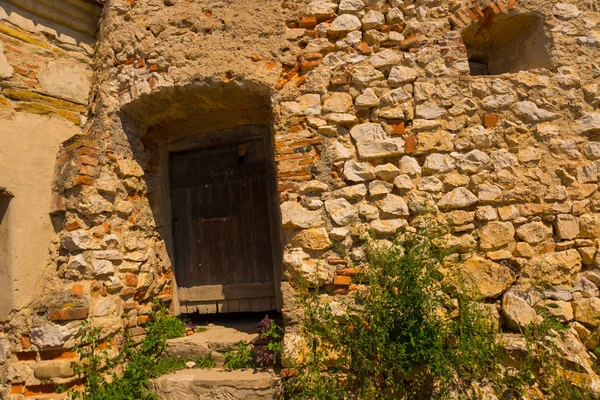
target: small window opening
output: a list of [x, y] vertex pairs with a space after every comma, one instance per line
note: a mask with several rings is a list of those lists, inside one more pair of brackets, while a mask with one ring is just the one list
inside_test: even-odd
[[462, 31], [462, 38], [467, 50], [471, 75], [475, 76], [484, 75], [495, 75], [539, 68], [553, 68], [549, 52], [550, 41], [546, 34], [542, 17], [535, 15], [528, 15], [524, 14], [509, 16], [505, 14], [495, 15], [486, 12], [487, 17], [478, 24], [472, 25]]

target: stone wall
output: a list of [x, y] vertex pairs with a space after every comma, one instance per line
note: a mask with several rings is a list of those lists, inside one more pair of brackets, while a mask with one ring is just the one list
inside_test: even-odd
[[[124, 325], [141, 334], [153, 298], [177, 305], [177, 287], [172, 274], [169, 204], [164, 195], [164, 156], [170, 144], [194, 135], [250, 124], [270, 125], [274, 136], [282, 231], [282, 309], [286, 322], [286, 354], [290, 360], [301, 343], [293, 291], [287, 281], [298, 275], [318, 280], [334, 304], [361, 286], [353, 278], [365, 261], [365, 232], [372, 231], [384, 241], [403, 229], [418, 230], [425, 206], [450, 227], [448, 239], [487, 302], [495, 304], [505, 329], [514, 330], [537, 318], [536, 311], [551, 300], [560, 307], [547, 309], [572, 327], [583, 342], [598, 323], [600, 271], [597, 253], [600, 224], [598, 185], [600, 116], [600, 15], [594, 2], [526, 0], [517, 1], [377, 0], [305, 1], [107, 0], [94, 57], [94, 88], [84, 134], [65, 141], [56, 161], [52, 212], [59, 232], [51, 250], [51, 262], [40, 295], [29, 309], [15, 315], [0, 342], [0, 364], [8, 365], [4, 380], [15, 397], [50, 391], [55, 383], [74, 381], [66, 361], [48, 361], [50, 368], [39, 370], [51, 356], [67, 357], [79, 319], [90, 317], [109, 334]], [[470, 46], [518, 15], [544, 22], [532, 25], [535, 40], [525, 40], [520, 34], [498, 33], [505, 43], [501, 50], [516, 60], [503, 75], [471, 76], [465, 39]], [[512, 69], [539, 67], [520, 58], [534, 51], [547, 55], [545, 68], [518, 71]], [[10, 97], [12, 108], [40, 100]], [[32, 44], [22, 40], [15, 50]]]
[[[47, 371], [58, 368], [63, 375], [67, 368], [53, 360], [64, 358], [69, 352], [37, 353], [35, 331], [32, 322], [48, 304], [40, 304], [40, 294], [58, 289], [44, 285], [43, 271], [56, 271], [56, 255], [49, 256], [49, 249], [54, 253], [57, 244], [56, 230], [62, 228], [60, 218], [51, 213], [55, 207], [52, 195], [57, 153], [63, 141], [84, 134], [82, 128], [88, 117], [87, 105], [92, 79], [93, 48], [101, 6], [97, 2], [80, 1], [62, 2], [0, 1], [0, 185], [4, 190], [0, 213], [0, 398], [9, 398], [9, 393], [33, 396], [51, 389], [45, 386]], [[85, 27], [79, 22], [81, 14], [89, 15]], [[78, 25], [75, 30], [70, 24]], [[14, 383], [11, 390], [9, 381]]]

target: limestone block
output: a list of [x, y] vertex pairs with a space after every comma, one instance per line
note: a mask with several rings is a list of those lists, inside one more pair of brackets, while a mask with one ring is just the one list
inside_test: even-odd
[[374, 68], [370, 66], [357, 66], [352, 73], [352, 81], [353, 83], [366, 86], [372, 82], [385, 79], [383, 73]]
[[518, 242], [515, 247], [515, 250], [513, 254], [517, 257], [527, 258], [531, 258], [533, 255], [533, 250], [529, 244], [524, 242]]
[[376, 234], [385, 235], [391, 235], [396, 233], [400, 228], [408, 225], [407, 221], [403, 219], [392, 219], [380, 220], [378, 219], [371, 222], [370, 227]]
[[495, 203], [501, 201], [503, 193], [501, 188], [496, 185], [484, 183], [477, 186], [477, 190], [478, 198], [480, 202], [489, 203]]
[[348, 14], [342, 14], [337, 17], [329, 27], [328, 33], [333, 36], [340, 36], [348, 33], [352, 31], [356, 31], [361, 29], [362, 25], [360, 21], [356, 16]]
[[367, 194], [367, 186], [364, 184], [353, 185], [344, 187], [333, 192], [334, 197], [343, 197], [349, 200], [362, 200]]
[[578, 251], [574, 249], [564, 251], [544, 254], [534, 257], [522, 267], [521, 273], [524, 280], [529, 280], [538, 284], [547, 284], [557, 287], [563, 285], [571, 285], [577, 279], [578, 273], [581, 269], [581, 257]]
[[483, 169], [490, 163], [490, 159], [488, 155], [484, 152], [479, 150], [473, 150], [468, 153], [458, 160], [457, 165], [462, 172], [469, 173], [478, 173]]
[[321, 226], [324, 222], [321, 213], [317, 211], [309, 211], [302, 207], [298, 202], [288, 201], [281, 204], [282, 220], [282, 224], [284, 228], [294, 230], [312, 228]]
[[327, 149], [334, 162], [335, 161], [343, 161], [351, 159], [354, 155], [354, 149], [345, 146], [338, 141], [334, 141], [334, 143]]
[[0, 340], [0, 365], [3, 365], [7, 361], [10, 349], [10, 344], [8, 340], [4, 338], [3, 338], [1, 339]]
[[401, 174], [406, 174], [410, 176], [415, 176], [421, 174], [421, 168], [418, 162], [415, 158], [408, 156], [403, 156], [399, 162], [399, 169]]
[[355, 13], [362, 10], [365, 6], [364, 2], [361, 0], [342, 0], [339, 4], [338, 12], [339, 14], [350, 13]]
[[346, 238], [349, 232], [350, 231], [346, 228], [337, 227], [332, 229], [329, 233], [329, 237], [333, 240], [340, 241]]
[[553, 14], [558, 18], [566, 20], [577, 18], [581, 13], [576, 5], [564, 3], [558, 3], [554, 5], [552, 10]]
[[337, 9], [337, 4], [321, 0], [317, 0], [310, 2], [307, 6], [306, 10], [308, 15], [316, 17], [319, 20], [325, 20], [330, 18], [334, 16]]
[[58, 98], [73, 101], [83, 105], [87, 104], [91, 86], [92, 72], [90, 68], [83, 64], [61, 59], [56, 61], [49, 62], [45, 68], [38, 74], [37, 78], [40, 84], [40, 90]]
[[446, 109], [440, 106], [434, 102], [425, 102], [417, 105], [416, 110], [416, 117], [421, 118], [427, 120], [437, 120], [443, 117], [446, 113]]
[[586, 298], [577, 301], [573, 301], [572, 304], [574, 315], [575, 320], [587, 326], [596, 327], [600, 326], [600, 299], [596, 297]]
[[380, 179], [387, 181], [393, 181], [395, 177], [400, 174], [400, 170], [394, 165], [390, 163], [386, 163], [388, 164], [379, 165], [375, 167], [374, 171], [376, 176]]
[[61, 242], [62, 247], [69, 251], [92, 250], [97, 250], [101, 249], [100, 245], [94, 241], [94, 239], [85, 231], [80, 229], [73, 231], [66, 235], [62, 237]]
[[449, 172], [455, 168], [455, 162], [454, 158], [447, 154], [430, 154], [425, 160], [423, 167], [424, 172], [431, 174]]
[[375, 179], [375, 173], [373, 167], [368, 163], [360, 163], [353, 160], [349, 160], [344, 164], [343, 175], [345, 179], [351, 182], [363, 182], [369, 180]]
[[495, 262], [479, 257], [472, 257], [461, 266], [460, 273], [467, 290], [471, 291], [471, 294], [478, 299], [497, 298], [503, 293], [515, 282], [515, 278], [509, 268]]
[[583, 151], [584, 155], [589, 159], [594, 161], [600, 159], [600, 142], [594, 141], [592, 141], [587, 144]]
[[467, 189], [462, 187], [459, 187], [454, 189], [450, 192], [443, 196], [438, 203], [439, 208], [457, 209], [460, 208], [465, 208], [473, 205], [477, 203], [478, 199], [474, 194]]
[[103, 213], [109, 213], [113, 211], [114, 207], [112, 203], [107, 200], [101, 195], [95, 191], [91, 192], [83, 191], [79, 197], [79, 201], [77, 202], [75, 206], [78, 211], [84, 215], [88, 216]]
[[436, 193], [437, 192], [441, 192], [443, 189], [443, 183], [437, 177], [433, 176], [426, 176], [419, 181], [417, 185], [417, 189], [419, 190]]
[[384, 50], [376, 53], [369, 58], [369, 61], [372, 66], [376, 68], [382, 68], [398, 64], [402, 61], [402, 53], [400, 52], [389, 49]]
[[111, 261], [105, 260], [96, 260], [92, 262], [93, 272], [96, 277], [100, 277], [109, 275], [113, 275], [115, 271], [115, 268]]
[[527, 301], [511, 292], [504, 293], [502, 300], [502, 313], [505, 318], [506, 324], [510, 329], [517, 331], [532, 323], [541, 323], [542, 317], [537, 315], [534, 309], [527, 302]]
[[475, 217], [480, 221], [490, 221], [495, 220], [498, 218], [496, 209], [491, 206], [481, 206], [483, 207], [478, 207], [475, 213]]
[[399, 86], [407, 83], [411, 83], [415, 81], [418, 76], [418, 72], [412, 68], [401, 66], [393, 66], [389, 74], [388, 79], [388, 83], [393, 86]]
[[377, 107], [380, 105], [380, 101], [376, 94], [371, 88], [367, 88], [364, 92], [357, 97], [355, 103], [357, 107]]
[[555, 229], [556, 235], [559, 239], [567, 240], [571, 240], [576, 238], [579, 234], [579, 223], [578, 219], [574, 216], [569, 214], [558, 214], [554, 222]]
[[530, 101], [523, 101], [517, 103], [512, 107], [512, 111], [520, 118], [526, 122], [536, 123], [537, 122], [542, 122], [554, 119], [559, 117], [555, 114], [539, 108], [536, 104]]
[[359, 218], [357, 209], [345, 199], [342, 198], [338, 199], [329, 200], [325, 201], [325, 208], [327, 212], [332, 219], [336, 224], [340, 226], [344, 226], [352, 223], [358, 221]]
[[118, 174], [122, 177], [141, 177], [144, 175], [144, 171], [137, 161], [129, 159], [117, 160], [117, 170]]
[[359, 215], [366, 219], [367, 221], [371, 221], [379, 218], [379, 211], [377, 207], [372, 205], [368, 203], [362, 202], [364, 203], [360, 203], [358, 207]]
[[413, 184], [411, 178], [407, 174], [403, 174], [398, 176], [394, 179], [394, 184], [398, 189], [403, 190], [409, 190], [413, 189]]
[[41, 349], [54, 348], [64, 346], [65, 342], [76, 334], [78, 330], [78, 325], [71, 326], [71, 324], [65, 326], [56, 324], [48, 324], [32, 328], [30, 337], [31, 343]]
[[503, 109], [513, 104], [516, 100], [515, 96], [506, 94], [508, 95], [494, 95], [486, 97], [482, 100], [482, 104], [484, 109], [489, 110], [498, 110]]
[[535, 308], [541, 308], [545, 310], [553, 317], [562, 322], [567, 322], [572, 321], [574, 317], [573, 308], [570, 303], [566, 301], [549, 300], [545, 300], [536, 304]]
[[422, 132], [417, 135], [417, 145], [415, 150], [415, 154], [421, 154], [431, 152], [448, 152], [453, 150], [454, 148], [453, 140], [456, 135], [450, 133], [442, 130], [438, 130], [431, 132]]
[[34, 365], [33, 369], [34, 375], [37, 379], [43, 380], [57, 378], [70, 378], [76, 375], [74, 370], [70, 361], [43, 361]]
[[299, 193], [303, 195], [311, 193], [320, 193], [328, 190], [329, 186], [325, 183], [321, 181], [317, 180], [310, 180], [312, 181], [305, 182], [300, 185], [299, 189]]
[[514, 241], [515, 230], [511, 222], [506, 222], [491, 221], [479, 230], [480, 244], [481, 250], [486, 251], [497, 249]]
[[370, 196], [377, 197], [379, 197], [387, 194], [391, 192], [393, 188], [394, 185], [384, 181], [376, 180], [369, 183], [369, 192]]
[[392, 90], [380, 97], [380, 102], [382, 106], [394, 106], [408, 101], [412, 99], [412, 96], [402, 88], [399, 88]]
[[576, 133], [581, 134], [592, 134], [600, 132], [600, 112], [588, 112], [583, 114], [583, 117], [582, 117], [576, 121], [575, 129]]
[[516, 231], [517, 236], [522, 240], [530, 244], [536, 244], [543, 241], [552, 234], [551, 228], [547, 227], [547, 226], [540, 222], [532, 222], [523, 225], [519, 227]]
[[14, 72], [13, 68], [9, 63], [4, 54], [4, 47], [3, 43], [0, 42], [0, 80], [5, 79], [11, 78]]
[[510, 153], [504, 149], [494, 151], [490, 153], [490, 158], [495, 170], [498, 171], [518, 164], [518, 159], [515, 155]]
[[380, 28], [381, 26], [385, 24], [385, 19], [384, 15], [380, 12], [375, 10], [371, 10], [366, 13], [362, 19], [362, 26], [363, 30], [374, 29]]
[[376, 202], [377, 205], [382, 212], [394, 216], [401, 217], [405, 217], [409, 215], [409, 209], [402, 197], [392, 194], [388, 194], [384, 199]]
[[343, 113], [347, 113], [353, 111], [353, 102], [352, 98], [349, 94], [341, 92], [334, 92], [323, 96], [324, 103], [322, 107], [322, 112]]
[[600, 214], [584, 214], [579, 217], [579, 232], [580, 238], [589, 238], [591, 239], [600, 238]]

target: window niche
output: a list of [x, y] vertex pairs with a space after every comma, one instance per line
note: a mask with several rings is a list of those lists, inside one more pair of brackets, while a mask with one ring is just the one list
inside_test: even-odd
[[478, 24], [474, 24], [464, 29], [461, 34], [467, 50], [471, 75], [496, 75], [540, 68], [552, 68], [552, 63], [549, 51], [550, 41], [544, 29], [544, 22], [542, 17], [535, 15], [529, 15], [523, 14], [510, 16], [503, 14], [494, 17], [490, 22], [483, 21]]

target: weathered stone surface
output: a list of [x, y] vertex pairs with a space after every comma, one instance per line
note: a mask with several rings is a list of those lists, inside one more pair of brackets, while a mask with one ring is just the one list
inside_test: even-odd
[[151, 383], [152, 390], [160, 400], [178, 399], [183, 400], [208, 399], [233, 399], [268, 400], [281, 398], [282, 392], [278, 378], [272, 372], [256, 372], [249, 369], [245, 370], [201, 369], [186, 369], [154, 379]]
[[335, 92], [324, 96], [324, 102], [322, 108], [322, 112], [343, 113], [347, 113], [353, 111], [353, 102], [352, 98], [349, 94], [341, 92]]
[[34, 376], [38, 379], [42, 380], [56, 378], [70, 378], [76, 375], [70, 361], [48, 361], [35, 366], [34, 371]]
[[413, 82], [417, 79], [418, 74], [416, 70], [412, 68], [401, 66], [393, 66], [388, 77], [388, 83], [391, 85], [399, 85], [407, 83]]
[[522, 240], [530, 244], [536, 244], [543, 241], [552, 234], [552, 229], [540, 222], [532, 222], [523, 225], [519, 227], [516, 231], [517, 236]]
[[376, 107], [380, 105], [380, 101], [376, 94], [371, 88], [367, 88], [365, 91], [356, 98], [355, 103], [357, 107]]
[[433, 174], [434, 173], [442, 173], [449, 172], [454, 169], [455, 165], [455, 161], [450, 155], [444, 154], [432, 154], [426, 158], [423, 166], [423, 170], [427, 173]]
[[569, 214], [559, 214], [554, 221], [556, 234], [559, 239], [568, 240], [576, 238], [579, 234], [579, 222], [576, 217]]
[[536, 104], [530, 101], [523, 101], [515, 104], [512, 109], [516, 114], [519, 117], [525, 121], [530, 122], [540, 122], [547, 121], [559, 117], [555, 114], [539, 108]]
[[530, 324], [540, 322], [542, 318], [536, 314], [535, 310], [522, 298], [510, 292], [504, 294], [502, 301], [502, 313], [506, 321], [508, 327], [513, 330], [518, 331]]
[[486, 251], [497, 249], [514, 241], [515, 230], [511, 222], [504, 222], [492, 221], [480, 229], [479, 233], [481, 250]]
[[551, 316], [562, 322], [568, 322], [574, 319], [574, 315], [573, 308], [570, 303], [566, 301], [554, 300], [545, 300], [536, 304], [535, 308], [541, 308], [545, 310]]
[[345, 179], [351, 182], [363, 182], [369, 180], [375, 179], [375, 173], [373, 167], [368, 163], [363, 163], [357, 162], [353, 160], [349, 160], [344, 164], [344, 168], [343, 173]]
[[67, 235], [63, 236], [61, 243], [64, 248], [69, 251], [88, 250], [96, 250], [101, 248], [99, 244], [95, 242], [93, 238], [85, 231], [80, 229], [71, 232]]
[[485, 153], [479, 150], [473, 150], [466, 154], [458, 161], [457, 165], [462, 172], [469, 173], [476, 173], [480, 171], [486, 167], [490, 162], [489, 156]]
[[596, 297], [590, 298], [585, 298], [571, 303], [573, 308], [575, 320], [584, 324], [591, 327], [596, 327], [600, 326], [600, 299]]
[[78, 325], [72, 326], [72, 327], [54, 324], [46, 324], [46, 325], [35, 327], [31, 330], [31, 343], [42, 349], [59, 347], [64, 345], [65, 342], [78, 332]]
[[380, 124], [367, 123], [356, 126], [350, 130], [350, 134], [356, 143], [359, 156], [364, 159], [382, 158], [400, 155], [404, 153], [404, 141], [400, 138], [388, 138]]
[[13, 75], [14, 71], [13, 67], [10, 65], [4, 54], [4, 46], [1, 42], [0, 45], [0, 79], [5, 79], [9, 78]]
[[392, 235], [396, 233], [400, 228], [408, 225], [407, 221], [403, 219], [392, 219], [380, 220], [378, 219], [371, 222], [370, 227], [376, 234], [387, 235]]
[[579, 232], [580, 238], [587, 238], [594, 239], [600, 237], [600, 214], [584, 214], [579, 217]]
[[556, 3], [553, 8], [552, 11], [555, 16], [561, 19], [568, 20], [576, 18], [580, 15], [580, 12], [576, 5], [564, 3]]
[[419, 164], [415, 158], [407, 156], [403, 156], [399, 162], [399, 168], [401, 174], [406, 174], [410, 176], [415, 176], [421, 174], [421, 168]]
[[534, 257], [526, 264], [522, 268], [522, 277], [538, 284], [546, 284], [554, 286], [566, 285], [570, 285], [574, 282], [581, 267], [581, 257], [577, 250], [571, 249], [561, 252], [549, 253]]
[[37, 79], [40, 83], [41, 90], [55, 97], [73, 101], [84, 105], [88, 103], [88, 98], [91, 87], [92, 70], [84, 65], [66, 60], [59, 60], [48, 63], [45, 69], [38, 74]]
[[461, 267], [461, 271], [460, 276], [463, 277], [466, 287], [474, 297], [481, 299], [492, 298], [497, 298], [503, 293], [515, 282], [515, 278], [510, 270], [506, 267], [495, 262], [478, 257], [472, 257], [465, 262]]
[[319, 251], [329, 249], [332, 245], [329, 236], [325, 228], [316, 228], [312, 229], [307, 229], [302, 231], [295, 236], [292, 240], [293, 245], [302, 247], [309, 250], [315, 250]]
[[580, 134], [592, 134], [600, 132], [600, 112], [593, 112], [591, 113], [584, 113], [583, 117], [582, 117], [576, 121], [575, 131]]
[[400, 171], [395, 165], [388, 163], [389, 164], [379, 165], [375, 167], [374, 171], [377, 177], [383, 180], [388, 181], [393, 181], [395, 177], [399, 175]]
[[322, 226], [323, 221], [321, 213], [317, 211], [309, 211], [296, 202], [288, 201], [281, 204], [282, 222], [283, 227], [287, 229], [304, 229]]
[[141, 177], [145, 174], [143, 170], [139, 163], [133, 160], [128, 159], [125, 159], [117, 161], [117, 171], [120, 176], [129, 177], [131, 176], [136, 177]]
[[471, 206], [477, 203], [478, 199], [474, 194], [467, 189], [462, 187], [454, 189], [450, 192], [442, 197], [438, 203], [439, 208], [447, 208], [452, 209], [463, 208]]
[[409, 210], [407, 205], [403, 199], [399, 196], [391, 194], [388, 194], [383, 200], [377, 201], [377, 205], [383, 213], [398, 217], [405, 217], [409, 215]]
[[333, 35], [342, 35], [348, 33], [352, 31], [360, 30], [362, 26], [360, 20], [356, 16], [348, 14], [343, 14], [338, 16], [330, 26], [328, 32]]
[[349, 203], [346, 199], [341, 198], [337, 199], [329, 200], [325, 201], [325, 207], [328, 213], [335, 223], [340, 226], [344, 226], [352, 223], [358, 221], [358, 211], [353, 205]]
[[356, 184], [358, 185], [347, 186], [343, 188], [337, 190], [333, 192], [335, 197], [343, 197], [349, 200], [360, 200], [364, 198], [367, 194], [367, 186], [364, 184]]

